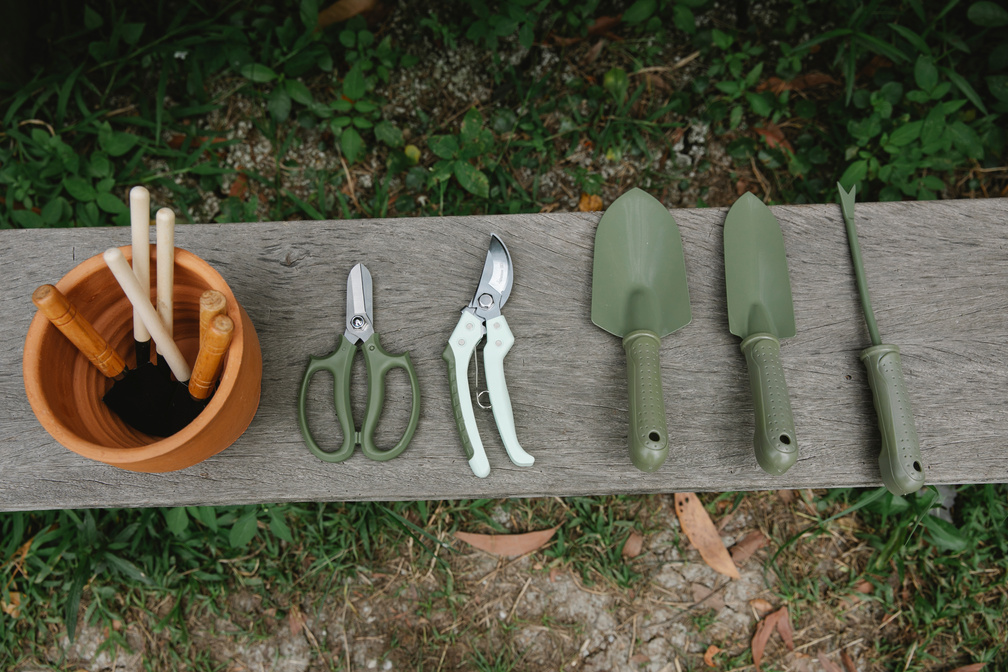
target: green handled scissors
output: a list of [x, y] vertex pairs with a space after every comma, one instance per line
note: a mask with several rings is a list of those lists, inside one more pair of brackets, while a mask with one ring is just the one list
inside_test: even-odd
[[[420, 398], [417, 375], [409, 354], [391, 355], [383, 349], [373, 328], [372, 305], [372, 282], [370, 272], [363, 264], [358, 263], [350, 270], [347, 286], [346, 331], [338, 340], [336, 350], [325, 357], [311, 357], [299, 391], [299, 423], [304, 440], [313, 454], [326, 462], [340, 462], [349, 458], [358, 444], [369, 459], [380, 461], [392, 459], [403, 452], [412, 438], [419, 420]], [[310, 379], [321, 371], [330, 372], [334, 378], [334, 407], [344, 436], [342, 447], [335, 451], [325, 451], [320, 448], [310, 432], [306, 414], [306, 398]], [[396, 445], [389, 449], [379, 449], [374, 442], [374, 436], [384, 405], [386, 375], [395, 368], [404, 369], [408, 375], [412, 391], [412, 406], [410, 418], [405, 433]], [[350, 388], [353, 361], [359, 345], [363, 351], [368, 388], [363, 430], [357, 431], [352, 417]]]

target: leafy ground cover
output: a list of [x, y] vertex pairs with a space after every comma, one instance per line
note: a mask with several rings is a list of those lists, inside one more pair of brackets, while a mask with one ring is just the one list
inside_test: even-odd
[[[642, 186], [671, 206], [727, 205], [747, 189], [779, 203], [832, 201], [835, 180], [856, 185], [863, 200], [1008, 195], [1004, 123], [1008, 105], [1008, 12], [995, 2], [777, 1], [759, 5], [705, 0], [446, 2], [377, 5], [322, 27], [316, 1], [264, 4], [175, 0], [135, 5], [90, 2], [67, 14], [41, 7], [29, 10], [38, 34], [29, 58], [11, 67], [0, 91], [0, 227], [124, 225], [126, 189], [145, 183], [157, 207], [170, 203], [183, 221], [240, 221], [600, 209], [629, 187]], [[743, 566], [743, 582], [721, 582], [682, 537], [668, 497], [37, 512], [0, 515], [0, 667], [7, 669], [468, 669], [750, 669], [757, 617], [785, 605], [794, 625], [795, 652], [770, 639], [761, 669], [829, 669], [828, 664], [863, 670], [947, 670], [970, 663], [1005, 666], [1007, 490], [1004, 485], [960, 487], [946, 519], [932, 514], [932, 491], [906, 499], [860, 490], [710, 495], [704, 504], [729, 542], [758, 530], [770, 542]], [[519, 559], [506, 560], [471, 551], [454, 532], [523, 532], [558, 527], [551, 543]], [[644, 539], [640, 554], [624, 553], [634, 533]]]

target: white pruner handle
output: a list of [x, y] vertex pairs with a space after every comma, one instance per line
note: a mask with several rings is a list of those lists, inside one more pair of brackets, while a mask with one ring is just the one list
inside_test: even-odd
[[468, 381], [468, 366], [475, 350], [482, 337], [481, 321], [470, 312], [463, 312], [461, 317], [447, 344], [442, 356], [448, 364], [452, 406], [457, 428], [472, 471], [477, 477], [484, 478], [489, 475], [490, 467], [477, 428]]
[[513, 410], [506, 383], [503, 366], [504, 358], [514, 344], [514, 338], [505, 317], [502, 315], [487, 321], [487, 343], [484, 348], [485, 373], [493, 415], [509, 458], [516, 466], [527, 467], [534, 463], [534, 458], [522, 448], [517, 438]]

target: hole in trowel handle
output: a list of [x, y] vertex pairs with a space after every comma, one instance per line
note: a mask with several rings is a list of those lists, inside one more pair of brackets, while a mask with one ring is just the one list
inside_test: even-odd
[[779, 438], [779, 440], [782, 444], [786, 445], [790, 445], [791, 441], [790, 437], [786, 434], [782, 434]]
[[658, 442], [662, 439], [660, 435], [657, 431], [653, 431], [649, 433], [649, 439], [653, 442]]
[[914, 470], [918, 472], [922, 472], [922, 467], [920, 463], [916, 461], [915, 461], [912, 466], [913, 466]]

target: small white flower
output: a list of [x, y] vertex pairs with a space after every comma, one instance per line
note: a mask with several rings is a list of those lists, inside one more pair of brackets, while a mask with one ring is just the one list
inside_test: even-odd
[[173, 55], [176, 59], [182, 60], [186, 59], [189, 53], [188, 51], [175, 51]]

